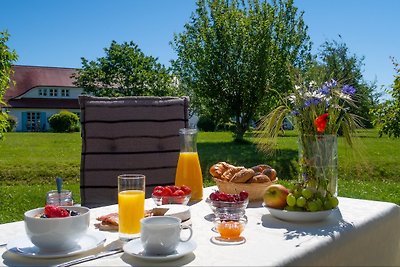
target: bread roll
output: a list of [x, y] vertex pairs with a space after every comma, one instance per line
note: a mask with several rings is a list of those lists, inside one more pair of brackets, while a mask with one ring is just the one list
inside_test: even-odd
[[230, 181], [230, 182], [239, 183], [244, 183], [246, 182], [254, 176], [255, 174], [254, 170], [250, 168], [244, 168], [238, 172], [234, 174]]
[[262, 173], [268, 176], [271, 181], [274, 181], [276, 178], [277, 174], [276, 170], [272, 168], [267, 168], [269, 169], [265, 169]]
[[263, 174], [258, 174], [260, 175], [256, 175], [252, 177], [252, 178], [247, 181], [247, 183], [264, 183], [269, 182], [271, 181], [267, 175]]

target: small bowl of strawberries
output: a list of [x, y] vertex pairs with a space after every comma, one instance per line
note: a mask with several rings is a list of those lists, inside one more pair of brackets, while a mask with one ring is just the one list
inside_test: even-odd
[[224, 220], [231, 219], [238, 219], [244, 217], [245, 213], [245, 209], [246, 209], [249, 202], [249, 195], [247, 191], [242, 191], [237, 194], [231, 194], [223, 192], [219, 190], [212, 192], [206, 200], [216, 217]]
[[169, 204], [178, 204], [187, 205], [191, 197], [191, 189], [190, 187], [185, 185], [179, 186], [172, 185], [168, 185], [166, 186], [157, 186], [153, 189], [152, 194], [152, 198], [157, 206]]

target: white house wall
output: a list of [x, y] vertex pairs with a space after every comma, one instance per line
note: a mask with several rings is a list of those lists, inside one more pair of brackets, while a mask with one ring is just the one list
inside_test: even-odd
[[[46, 131], [50, 130], [50, 126], [48, 122], [48, 118], [52, 116], [54, 114], [58, 113], [62, 110], [60, 109], [45, 109], [47, 110], [41, 109], [32, 109], [34, 108], [25, 109], [13, 108], [9, 110], [9, 115], [14, 117], [17, 121], [15, 131], [19, 132], [23, 130], [22, 121], [22, 113], [25, 112], [45, 112], [46, 114]], [[80, 109], [68, 109], [68, 111], [75, 113], [80, 114]]]
[[[82, 88], [68, 87], [35, 87], [19, 97], [17, 98], [35, 98], [56, 99], [77, 99], [79, 95], [81, 95], [83, 91], [83, 89]], [[50, 96], [49, 93], [50, 89], [57, 89], [58, 91], [58, 95], [57, 97], [53, 96]], [[69, 90], [69, 95], [68, 97], [64, 96], [66, 97], [61, 96], [61, 89], [65, 89]], [[41, 90], [47, 90], [47, 96], [40, 95], [39, 92]]]

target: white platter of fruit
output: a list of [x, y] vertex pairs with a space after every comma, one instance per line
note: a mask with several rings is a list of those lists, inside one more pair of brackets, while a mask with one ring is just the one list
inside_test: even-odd
[[273, 184], [267, 188], [264, 194], [263, 206], [266, 207], [272, 216], [282, 220], [294, 222], [314, 222], [324, 220], [334, 211], [338, 209], [338, 198], [329, 194], [329, 193], [324, 196], [310, 188], [299, 185], [291, 189], [289, 189], [280, 184]]

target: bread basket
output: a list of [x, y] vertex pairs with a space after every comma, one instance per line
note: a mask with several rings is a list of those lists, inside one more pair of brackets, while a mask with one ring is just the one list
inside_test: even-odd
[[249, 201], [262, 201], [263, 199], [264, 193], [267, 187], [272, 184], [276, 183], [278, 180], [278, 178], [270, 182], [262, 183], [237, 183], [229, 182], [224, 180], [218, 179], [214, 177], [213, 179], [218, 187], [219, 191], [231, 194], [235, 194], [239, 193], [244, 190], [245, 191], [249, 193]]

